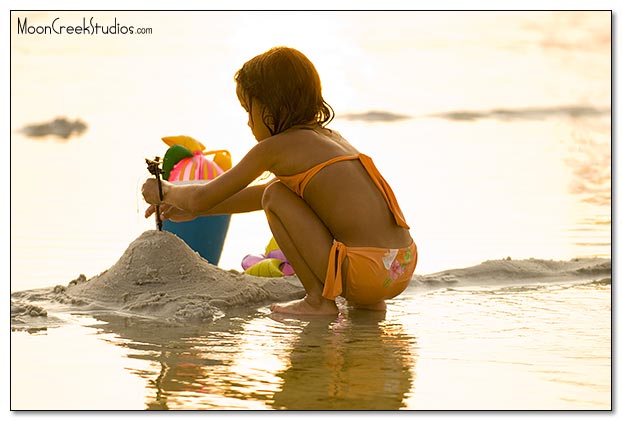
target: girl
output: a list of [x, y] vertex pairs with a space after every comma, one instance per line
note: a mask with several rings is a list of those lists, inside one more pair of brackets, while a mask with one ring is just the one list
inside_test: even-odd
[[[208, 184], [190, 185], [176, 185], [163, 181], [163, 199], [160, 203], [156, 179], [150, 179], [142, 186], [143, 197], [151, 205], [146, 212], [146, 218], [155, 212], [155, 205], [160, 205], [161, 218], [182, 221], [205, 215], [228, 214], [263, 210], [275, 239], [295, 270], [307, 293], [303, 299], [271, 306], [271, 311], [294, 314], [338, 314], [335, 298], [342, 295], [354, 307], [376, 310], [386, 310], [385, 300], [400, 294], [408, 285], [417, 263], [417, 249], [392, 190], [380, 174], [369, 157], [359, 152], [335, 131], [325, 128], [334, 116], [332, 108], [322, 98], [320, 79], [313, 64], [298, 50], [278, 46], [248, 61], [235, 75], [237, 97], [248, 114], [248, 125], [258, 142], [238, 164]], [[277, 177], [264, 185], [248, 186], [267, 170]]]

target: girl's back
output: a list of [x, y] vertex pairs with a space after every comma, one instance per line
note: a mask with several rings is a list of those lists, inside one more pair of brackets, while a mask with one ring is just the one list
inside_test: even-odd
[[[350, 159], [333, 163], [322, 168], [309, 180], [303, 193], [304, 199], [332, 233], [335, 239], [352, 247], [377, 247], [398, 248], [408, 246], [412, 241], [408, 230], [398, 226], [385, 198], [359, 159]], [[297, 175], [338, 156], [357, 156], [361, 154], [337, 132], [317, 127], [312, 130], [293, 129], [267, 140], [280, 150], [279, 157], [272, 172], [278, 177]]]

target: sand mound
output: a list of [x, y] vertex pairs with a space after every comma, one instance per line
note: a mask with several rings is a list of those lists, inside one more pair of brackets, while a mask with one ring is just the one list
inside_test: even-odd
[[611, 279], [611, 260], [599, 258], [577, 258], [566, 261], [562, 261], [535, 259], [519, 260], [504, 259], [487, 261], [475, 266], [459, 269], [453, 269], [427, 275], [414, 275], [412, 284], [432, 286], [465, 286], [505, 285], [528, 282], [548, 282], [586, 280], [596, 280]]
[[56, 286], [53, 291], [55, 301], [87, 306], [91, 309], [104, 309], [156, 318], [170, 322], [176, 322], [212, 320], [222, 315], [227, 308], [258, 305], [304, 297], [304, 290], [296, 277], [271, 278], [256, 277], [233, 271], [225, 271], [209, 263], [188, 247], [186, 243], [171, 233], [152, 230], [145, 232], [132, 242], [117, 263], [106, 271], [88, 280], [83, 275], [66, 286]]

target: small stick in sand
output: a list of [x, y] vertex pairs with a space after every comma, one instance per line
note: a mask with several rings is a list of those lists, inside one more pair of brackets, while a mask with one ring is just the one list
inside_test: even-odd
[[[159, 196], [161, 202], [163, 198], [162, 186], [160, 176], [162, 172], [160, 165], [160, 157], [155, 157], [154, 160], [145, 159], [148, 167], [149, 172], [156, 177], [158, 185]], [[156, 209], [155, 214], [157, 227], [159, 231], [162, 231], [162, 222], [160, 218], [160, 206], [156, 204]]]

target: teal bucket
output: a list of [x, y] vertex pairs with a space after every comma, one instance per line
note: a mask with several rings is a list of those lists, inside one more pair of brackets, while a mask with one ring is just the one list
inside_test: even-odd
[[173, 222], [169, 220], [164, 220], [162, 224], [162, 229], [176, 235], [187, 243], [196, 252], [210, 263], [214, 265], [218, 265], [222, 252], [226, 236], [230, 223], [231, 215], [200, 216], [191, 221], [179, 222]]

